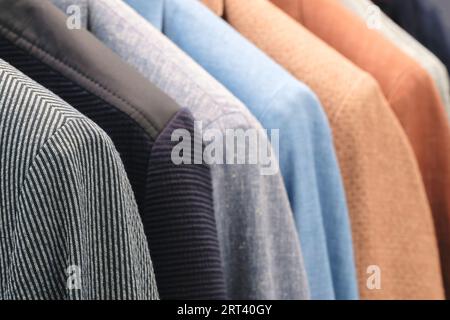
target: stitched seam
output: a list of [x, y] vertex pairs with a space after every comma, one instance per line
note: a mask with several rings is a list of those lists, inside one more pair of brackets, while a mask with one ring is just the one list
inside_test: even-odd
[[[4, 33], [9, 32], [16, 36], [20, 40], [24, 41], [34, 49], [38, 50], [49, 58], [60, 64], [64, 67], [66, 67], [80, 76], [91, 82], [99, 88], [105, 91], [114, 97], [118, 99], [128, 106], [140, 115], [141, 115], [143, 119], [147, 121], [149, 126], [154, 130], [156, 135], [159, 132], [156, 127], [148, 117], [130, 103], [116, 93], [110, 90], [88, 76], [74, 67], [59, 59], [53, 56], [49, 52], [44, 49], [33, 43], [29, 40], [18, 34], [19, 30], [14, 30], [7, 26], [1, 23], [0, 30]], [[22, 47], [27, 53], [32, 55], [29, 51], [18, 44], [14, 43], [16, 45]], [[114, 104], [108, 103], [116, 109], [120, 110], [121, 112], [125, 112], [112, 105]], [[36, 57], [36, 58], [42, 62], [42, 60]], [[91, 91], [91, 90], [85, 88], [86, 90]], [[138, 122], [134, 119], [133, 119], [136, 123]]]
[[69, 125], [78, 121], [83, 122], [87, 121], [87, 119], [80, 118], [76, 118], [72, 116], [68, 116], [58, 128], [56, 128], [54, 132], [53, 132], [49, 138], [44, 141], [34, 157], [26, 171], [24, 178], [19, 189], [20, 189], [20, 193], [18, 198], [20, 202], [20, 199], [24, 184], [28, 179], [31, 168], [34, 164], [35, 160], [39, 156], [41, 152], [49, 143], [52, 140], [63, 130]]
[[404, 79], [406, 79], [408, 75], [413, 74], [413, 71], [415, 70], [412, 70], [408, 67], [395, 78], [394, 84], [386, 95], [386, 97], [389, 102], [391, 102], [391, 100], [396, 93], [399, 88], [403, 85]]
[[[26, 170], [23, 180], [20, 185], [19, 190], [19, 194], [17, 200], [18, 204], [22, 201], [23, 195], [23, 190], [26, 182], [29, 178], [31, 169], [35, 164], [36, 159], [40, 156], [42, 151], [50, 142], [52, 140], [63, 130], [70, 124], [78, 121], [83, 122], [87, 121], [87, 119], [79, 118], [73, 118], [73, 116], [67, 116], [63, 123], [57, 128], [55, 130], [42, 144], [39, 148], [31, 161], [29, 166]], [[11, 273], [14, 266], [11, 263], [8, 267], [7, 275], [7, 279]], [[17, 228], [14, 228], [13, 234], [8, 238], [16, 240]], [[13, 217], [15, 217], [19, 209], [19, 205], [17, 205], [14, 211]], [[12, 254], [18, 249], [15, 246], [11, 254]]]
[[335, 121], [339, 116], [339, 114], [341, 111], [347, 104], [348, 99], [350, 99], [350, 98], [357, 87], [359, 87], [360, 83], [364, 81], [365, 79], [364, 75], [363, 77], [362, 75], [359, 80], [354, 82], [353, 86], [351, 88], [343, 99], [340, 105], [332, 112], [331, 113], [329, 117], [330, 121]]
[[276, 97], [277, 98], [279, 94], [283, 92], [289, 84], [287, 81], [286, 82], [279, 86], [272, 96], [268, 101], [270, 102], [268, 103], [267, 103], [262, 111], [259, 116], [260, 119], [264, 118], [268, 112], [269, 112], [274, 109], [272, 107], [277, 101]]

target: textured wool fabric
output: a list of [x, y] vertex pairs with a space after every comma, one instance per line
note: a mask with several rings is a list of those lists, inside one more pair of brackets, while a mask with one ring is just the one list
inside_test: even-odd
[[[263, 175], [266, 164], [224, 164], [214, 163], [212, 169], [215, 210], [229, 296], [233, 299], [307, 299], [309, 296], [302, 256], [294, 223], [281, 176], [276, 170], [273, 175]], [[135, 12], [121, 1], [89, 1], [88, 29], [126, 61], [135, 67], [182, 106], [190, 109], [197, 120], [202, 121], [202, 130], [212, 129], [225, 137], [227, 129], [262, 129], [260, 125], [239, 101], [166, 38]], [[273, 155], [269, 159], [274, 166], [278, 164]], [[267, 141], [266, 135], [260, 137]]]
[[432, 51], [442, 60], [450, 71], [450, 2], [446, 0], [410, 0], [406, 1], [394, 0], [374, 0], [393, 20], [424, 45]]
[[[142, 217], [153, 261], [161, 299], [227, 299], [224, 275], [213, 208], [211, 173], [207, 165], [175, 165], [171, 159], [172, 151], [179, 141], [172, 141], [172, 133], [176, 130], [182, 130], [194, 138], [194, 126], [192, 114], [185, 109], [168, 123], [155, 142], [149, 164], [146, 201], [147, 205], [145, 210], [151, 213]], [[191, 155], [191, 163], [194, 163], [195, 155], [203, 152], [202, 148], [197, 148], [200, 149]], [[192, 138], [191, 143], [191, 151], [195, 149], [194, 142], [199, 141]]]
[[[102, 127], [112, 138], [123, 160], [135, 193], [153, 261], [159, 291], [161, 299], [223, 299], [227, 297], [212, 200], [212, 185], [210, 169], [207, 165], [175, 165], [171, 160], [171, 151], [176, 142], [171, 141], [170, 136], [174, 129], [182, 129], [192, 132], [194, 128], [193, 118], [189, 111], [181, 109], [169, 98], [115, 55], [85, 30], [70, 31], [65, 27], [66, 17], [48, 1], [12, 1], [0, 1], [0, 6], [8, 5], [8, 11], [0, 11], [0, 56], [67, 101]], [[19, 32], [29, 28], [28, 32]]]
[[119, 155], [109, 137], [98, 126], [53, 94], [19, 72], [5, 62], [0, 60], [0, 234], [0, 299], [157, 299], [158, 295], [149, 252], [134, 196]]
[[446, 109], [447, 115], [450, 119], [450, 93], [449, 76], [445, 66], [436, 56], [385, 14], [371, 0], [339, 0], [344, 6], [362, 18], [366, 20], [368, 27], [373, 28], [382, 34], [398, 47], [415, 60], [424, 68], [425, 68], [434, 80], [436, 84], [443, 102]]
[[404, 129], [412, 146], [419, 164], [434, 218], [439, 245], [442, 268], [446, 289], [450, 291], [450, 126], [443, 107], [433, 82], [424, 69], [375, 31], [368, 29], [364, 23], [347, 10], [336, 0], [317, 0], [313, 1], [297, 0], [299, 10], [291, 11], [292, 1], [282, 0], [273, 0], [309, 29], [357, 65], [371, 74], [379, 83], [389, 103]]
[[[226, 0], [224, 9], [226, 20], [239, 31], [313, 89], [319, 97], [329, 117], [345, 186], [351, 219], [360, 293], [363, 299], [443, 299], [443, 288], [435, 233], [430, 210], [414, 154], [399, 123], [386, 101], [376, 81], [269, 2], [264, 0]], [[372, 266], [379, 267], [381, 272], [381, 289], [370, 287]]]
[[[163, 32], [242, 101], [266, 129], [279, 129], [280, 165], [297, 225], [312, 299], [358, 299], [356, 276], [348, 215], [342, 183], [327, 119], [317, 98], [311, 91], [253, 45], [209, 11], [197, 1], [169, 1], [164, 1], [164, 11], [160, 11], [161, 18], [156, 16], [156, 21], [163, 21]], [[158, 9], [157, 1], [152, 1]]]

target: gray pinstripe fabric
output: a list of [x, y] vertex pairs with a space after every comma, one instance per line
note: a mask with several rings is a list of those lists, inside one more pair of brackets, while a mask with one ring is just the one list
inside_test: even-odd
[[[157, 299], [158, 295], [146, 240], [134, 197], [119, 156], [109, 137], [92, 122], [51, 93], [23, 75], [0, 59], [0, 253], [0, 299]], [[80, 271], [80, 289], [67, 289], [68, 269], [71, 265]]]

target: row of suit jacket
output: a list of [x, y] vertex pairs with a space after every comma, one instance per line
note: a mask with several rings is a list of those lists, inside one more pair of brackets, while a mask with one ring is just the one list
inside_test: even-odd
[[[446, 61], [450, 54], [434, 43], [436, 29], [449, 40], [450, 34], [443, 18], [431, 25], [408, 27], [410, 13], [430, 12], [428, 5], [443, 17], [448, 7], [440, 1], [379, 1], [380, 7], [366, 0], [0, 0], [0, 299], [443, 299], [450, 288], [450, 91]], [[277, 142], [269, 133], [260, 138], [280, 148], [267, 157], [278, 169], [267, 175], [267, 163], [235, 164], [193, 160], [199, 153], [208, 157], [206, 144], [199, 150], [192, 144], [191, 163], [174, 163], [172, 153], [178, 142], [172, 136], [179, 129], [195, 137], [200, 126], [226, 135], [228, 130], [280, 130]]]

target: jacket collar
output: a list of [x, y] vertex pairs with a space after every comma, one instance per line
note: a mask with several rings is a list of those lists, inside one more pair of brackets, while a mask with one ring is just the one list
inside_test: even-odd
[[104, 100], [132, 118], [155, 139], [174, 114], [179, 111], [179, 107], [174, 102], [134, 69], [126, 64], [115, 54], [101, 43], [85, 29], [75, 29], [71, 30], [67, 28], [67, 17], [47, 0], [0, 0], [0, 36], [10, 41], [15, 45], [51, 67], [58, 72]]

